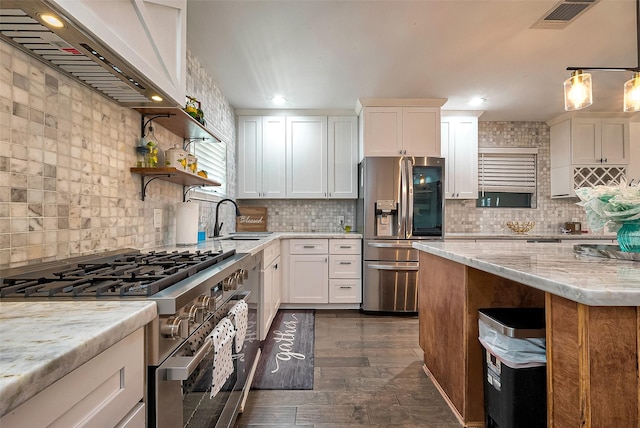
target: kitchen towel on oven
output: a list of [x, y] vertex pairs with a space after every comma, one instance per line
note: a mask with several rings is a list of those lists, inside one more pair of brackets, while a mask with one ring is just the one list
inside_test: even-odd
[[212, 344], [214, 352], [213, 367], [212, 386], [210, 398], [213, 398], [219, 392], [226, 381], [234, 370], [232, 356], [232, 345], [235, 332], [233, 325], [229, 319], [225, 317], [218, 323], [211, 334], [212, 338]]
[[244, 339], [247, 331], [248, 307], [247, 303], [243, 300], [241, 300], [233, 306], [229, 312], [230, 315], [233, 315], [231, 319], [232, 319], [235, 329], [236, 334], [235, 339], [235, 351], [236, 353], [240, 352], [243, 346]]

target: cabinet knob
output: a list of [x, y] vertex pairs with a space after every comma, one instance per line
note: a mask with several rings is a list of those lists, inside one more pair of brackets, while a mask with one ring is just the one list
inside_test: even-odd
[[608, 160], [606, 159], [608, 158], [604, 158], [604, 163], [607, 163]]

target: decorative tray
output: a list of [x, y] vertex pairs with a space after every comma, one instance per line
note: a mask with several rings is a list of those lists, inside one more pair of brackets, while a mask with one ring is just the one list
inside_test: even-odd
[[633, 261], [640, 261], [640, 252], [624, 252], [620, 251], [620, 247], [616, 245], [581, 244], [575, 244], [573, 247], [574, 253], [583, 255], [622, 260]]

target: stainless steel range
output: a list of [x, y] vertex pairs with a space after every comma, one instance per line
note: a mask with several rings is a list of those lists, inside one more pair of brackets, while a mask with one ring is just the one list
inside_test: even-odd
[[[259, 344], [256, 328], [259, 285], [259, 258], [248, 254], [210, 251], [157, 251], [147, 253], [128, 249], [26, 267], [11, 269], [0, 272], [0, 300], [113, 299], [147, 299], [157, 302], [159, 317], [145, 331], [147, 370], [147, 426], [169, 427], [200, 426], [230, 427], [234, 422], [255, 365]], [[241, 351], [234, 355], [234, 372], [220, 392], [209, 399], [213, 367], [211, 341], [207, 338], [216, 325], [239, 299], [247, 301], [249, 308], [247, 333]]]

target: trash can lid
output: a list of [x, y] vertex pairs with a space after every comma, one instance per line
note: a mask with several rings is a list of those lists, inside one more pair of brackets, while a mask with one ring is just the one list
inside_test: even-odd
[[479, 309], [479, 319], [492, 327], [502, 334], [510, 337], [523, 338], [545, 338], [545, 313], [544, 308], [487, 308], [485, 309]]

